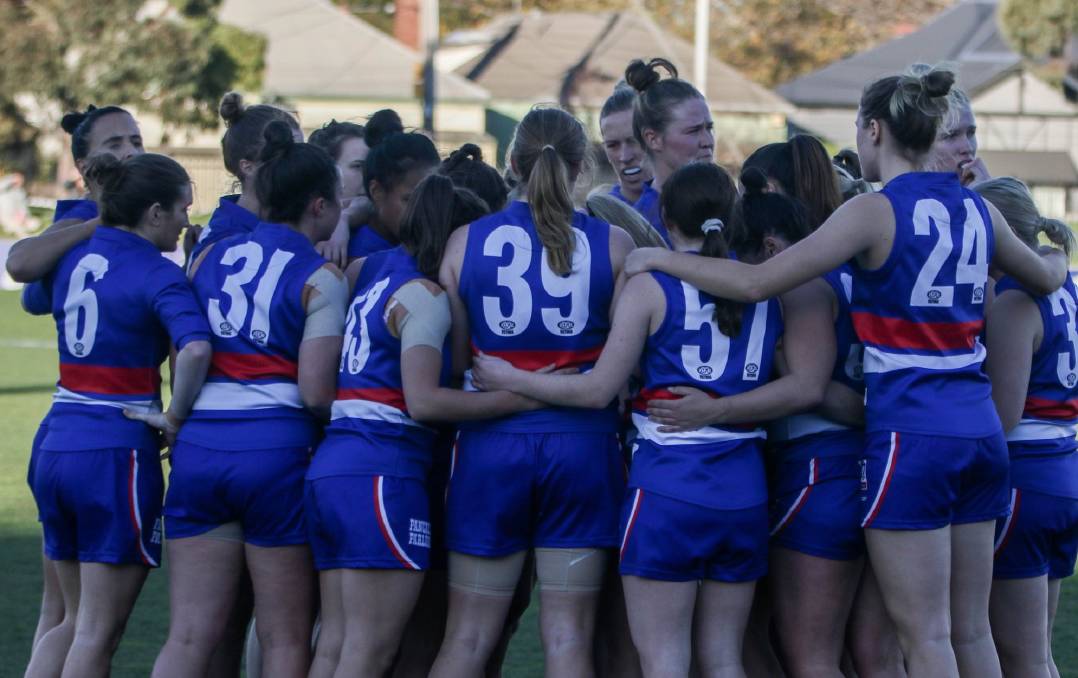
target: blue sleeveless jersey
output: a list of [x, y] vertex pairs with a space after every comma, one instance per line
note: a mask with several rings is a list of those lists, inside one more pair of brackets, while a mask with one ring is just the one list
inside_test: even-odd
[[239, 195], [227, 195], [220, 198], [219, 205], [202, 231], [198, 241], [192, 249], [189, 261], [194, 262], [207, 247], [219, 241], [232, 236], [250, 234], [259, 223], [259, 216], [238, 205]]
[[348, 247], [348, 257], [352, 259], [365, 257], [376, 252], [390, 249], [395, 246], [386, 240], [368, 225], [363, 225], [356, 229], [353, 233], [349, 240]]
[[634, 401], [632, 416], [638, 439], [653, 444], [642, 448], [633, 457], [629, 485], [702, 505], [710, 505], [717, 493], [731, 493], [731, 479], [716, 471], [716, 466], [722, 458], [746, 442], [766, 438], [764, 430], [756, 425], [714, 425], [687, 432], [660, 432], [659, 425], [649, 420], [646, 413], [647, 400], [675, 398], [668, 390], [674, 386], [689, 386], [703, 390], [715, 397], [726, 397], [749, 391], [767, 383], [771, 375], [776, 344], [782, 333], [783, 325], [778, 300], [771, 300], [744, 306], [740, 331], [734, 338], [722, 334], [714, 318], [714, 297], [676, 278], [660, 272], [651, 272], [666, 298], [666, 313], [658, 330], [647, 339], [642, 360], [643, 389]]
[[234, 236], [217, 242], [202, 261], [192, 280], [197, 297], [211, 327], [214, 355], [208, 378], [178, 436], [181, 440], [212, 449], [239, 450], [306, 446], [314, 443], [319, 432], [318, 422], [304, 409], [297, 383], [299, 349], [306, 321], [302, 295], [307, 281], [325, 263], [306, 237], [286, 226], [262, 222], [248, 235]]
[[[864, 348], [855, 332], [850, 313], [853, 285], [853, 269], [848, 263], [822, 276], [836, 297], [838, 310], [834, 324], [836, 351], [831, 380], [842, 384], [861, 394], [865, 392], [863, 369]], [[859, 441], [862, 437], [862, 430], [852, 429], [813, 412], [805, 412], [785, 417], [775, 422], [769, 427], [770, 439], [774, 441], [808, 443], [819, 441], [834, 441], [839, 437], [845, 438], [855, 436]], [[798, 449], [787, 449], [783, 458], [787, 460], [827, 456], [829, 451], [835, 454], [847, 454], [848, 445], [817, 445], [811, 446], [798, 444]]]
[[623, 193], [619, 182], [614, 184], [609, 193], [612, 196], [633, 207], [633, 202], [628, 199]]
[[662, 219], [661, 212], [661, 196], [659, 192], [653, 188], [651, 182], [646, 182], [641, 196], [633, 206], [639, 213], [643, 215], [661, 236], [668, 246], [672, 246], [669, 234]]
[[[1075, 317], [1078, 309], [1078, 291], [1069, 275], [1063, 286], [1051, 295], [1033, 298], [1040, 312], [1044, 331], [1040, 346], [1033, 354], [1029, 385], [1021, 421], [1007, 436], [1012, 457], [1030, 455], [1068, 454], [1076, 450], [1075, 434], [1078, 429], [1078, 328]], [[996, 285], [997, 295], [1009, 290], [1017, 290], [1030, 294], [1012, 278], [1004, 277]]]
[[891, 202], [895, 220], [894, 242], [886, 262], [876, 271], [867, 271], [854, 264], [852, 315], [855, 329], [865, 347], [866, 421], [868, 431], [897, 431], [930, 435], [979, 438], [999, 433], [1001, 425], [991, 399], [991, 386], [981, 367], [986, 353], [979, 336], [983, 328], [988, 267], [994, 252], [994, 237], [989, 214], [980, 195], [961, 186], [955, 173], [914, 173], [894, 177], [881, 192]]
[[[559, 277], [550, 270], [546, 253], [537, 235], [527, 202], [512, 202], [506, 209], [470, 224], [458, 291], [466, 306], [473, 350], [501, 357], [521, 369], [534, 370], [550, 365], [591, 369], [600, 354], [609, 331], [614, 282], [609, 249], [610, 225], [578, 212], [572, 217], [575, 240], [571, 274]], [[460, 425], [462, 429], [515, 432], [617, 431], [617, 418], [613, 406], [605, 409], [551, 408], [486, 421]]]
[[[399, 288], [410, 281], [425, 277], [417, 268], [414, 258], [400, 246], [368, 256], [363, 266], [365, 285], [358, 285], [349, 307], [337, 383], [337, 393], [325, 439], [314, 458], [308, 479], [348, 474], [425, 478], [430, 467], [437, 431], [413, 420], [408, 414], [404, 398], [401, 370], [401, 341], [391, 333], [385, 321], [387, 303]], [[448, 383], [448, 361], [443, 366], [443, 385]]]
[[98, 207], [95, 201], [87, 199], [74, 199], [72, 200], [58, 200], [56, 204], [54, 212], [53, 223], [63, 220], [70, 219], [78, 219], [82, 221], [86, 221], [91, 220], [99, 216]]
[[52, 290], [52, 312], [56, 321], [60, 360], [59, 379], [48, 419], [50, 425], [42, 449], [59, 450], [81, 450], [120, 447], [157, 449], [157, 434], [149, 426], [123, 417], [123, 408], [145, 412], [160, 407], [160, 365], [168, 355], [170, 342], [180, 348], [195, 340], [209, 340], [209, 332], [191, 289], [178, 265], [162, 257], [160, 251], [145, 238], [110, 226], [99, 226], [92, 237], [66, 253], [48, 279], [47, 287]]

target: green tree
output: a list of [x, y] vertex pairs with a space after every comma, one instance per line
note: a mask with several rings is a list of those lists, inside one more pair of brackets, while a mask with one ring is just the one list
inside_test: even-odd
[[217, 25], [215, 16], [218, 0], [186, 0], [169, 3], [138, 0], [0, 0], [0, 57], [5, 65], [0, 71], [0, 128], [25, 124], [28, 109], [51, 112], [81, 109], [90, 103], [127, 105], [159, 115], [167, 125], [216, 126], [216, 106], [221, 96], [238, 82], [257, 90], [263, 45], [259, 38]]
[[1073, 0], [1004, 0], [1000, 7], [1000, 21], [1005, 35], [1015, 49], [1030, 59], [1037, 60], [1061, 57], [1069, 37], [1078, 34], [1078, 3]]

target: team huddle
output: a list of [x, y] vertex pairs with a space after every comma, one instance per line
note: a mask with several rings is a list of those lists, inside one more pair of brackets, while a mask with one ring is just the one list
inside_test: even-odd
[[[469, 143], [443, 160], [427, 135], [406, 131], [394, 111], [379, 111], [363, 125], [331, 122], [304, 141], [298, 121], [288, 111], [228, 94], [222, 102], [224, 165], [239, 183], [202, 229], [188, 226], [192, 181], [178, 162], [143, 150], [137, 121], [116, 105], [64, 116], [88, 198], [58, 203], [53, 227], [14, 246], [7, 263], [28, 312], [55, 316], [60, 360], [57, 391], [32, 446], [28, 477], [44, 532], [44, 596], [27, 676], [104, 676], [148, 572], [169, 552], [169, 632], [153, 676], [237, 676], [246, 645], [248, 676], [494, 676], [535, 584], [547, 676], [1055, 676], [1050, 634], [1062, 579], [1072, 574], [1078, 549], [1078, 293], [1066, 270], [1074, 239], [1066, 225], [1040, 216], [1025, 185], [1010, 177], [992, 178], [979, 158], [970, 104], [947, 68], [920, 66], [866, 85], [857, 116], [857, 150], [831, 159], [818, 139], [802, 135], [755, 150], [735, 178], [716, 163], [709, 103], [668, 61], [631, 62], [600, 114], [602, 144], [618, 181], [582, 197], [592, 144], [582, 123], [558, 107], [534, 107], [517, 125], [502, 175]], [[169, 360], [172, 398], [162, 411], [160, 366]], [[186, 227], [184, 268], [160, 256], [176, 249]]]

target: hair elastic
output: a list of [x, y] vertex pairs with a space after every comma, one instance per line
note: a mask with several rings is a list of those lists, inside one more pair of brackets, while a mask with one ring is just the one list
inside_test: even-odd
[[701, 231], [705, 236], [712, 231], [721, 232], [724, 227], [724, 223], [721, 219], [715, 218], [709, 218], [701, 226]]
[[556, 153], [556, 151], [555, 147], [551, 144], [547, 144], [542, 147], [541, 152], [546, 150], [548, 149], [555, 150]]

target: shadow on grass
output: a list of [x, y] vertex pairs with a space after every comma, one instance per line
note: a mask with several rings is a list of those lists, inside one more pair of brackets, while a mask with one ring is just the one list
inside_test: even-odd
[[0, 387], [0, 396], [7, 395], [19, 395], [39, 393], [50, 393], [56, 390], [56, 383], [53, 382], [45, 384], [28, 384]]
[[[42, 585], [41, 539], [39, 534], [12, 529], [10, 525], [0, 525], [0, 617], [3, 621], [4, 632], [0, 636], [0, 677], [21, 676], [29, 657], [33, 635], [37, 623]], [[168, 613], [167, 596], [167, 575], [162, 568], [151, 572], [141, 594], [113, 662], [112, 676], [119, 678], [149, 676], [153, 661], [167, 634]]]

